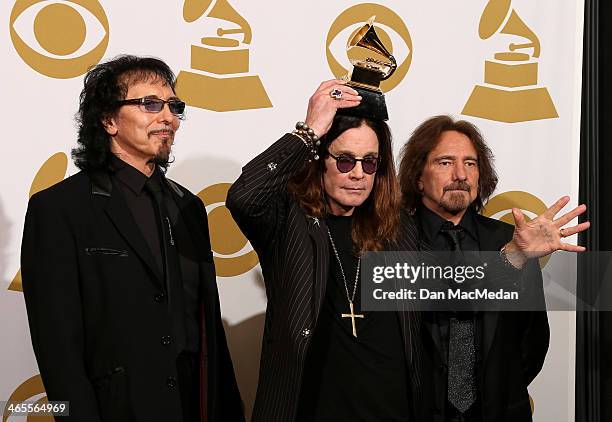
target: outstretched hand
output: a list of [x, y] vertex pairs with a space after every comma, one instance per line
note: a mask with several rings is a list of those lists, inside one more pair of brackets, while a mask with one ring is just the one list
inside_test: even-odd
[[558, 200], [542, 214], [527, 222], [523, 213], [517, 208], [512, 209], [515, 222], [515, 228], [512, 240], [505, 247], [506, 255], [509, 261], [517, 268], [521, 268], [528, 259], [539, 258], [550, 254], [558, 250], [574, 252], [585, 252], [585, 247], [562, 242], [563, 238], [582, 232], [590, 227], [590, 222], [584, 222], [571, 227], [563, 228], [566, 224], [586, 211], [587, 207], [583, 204], [555, 220], [555, 216], [566, 206], [570, 199], [567, 195]]
[[346, 82], [342, 80], [330, 80], [322, 83], [312, 96], [309, 101], [306, 119], [305, 121], [309, 128], [313, 129], [316, 135], [320, 137], [326, 134], [330, 128], [337, 110], [341, 108], [353, 107], [360, 104], [361, 98], [357, 91], [346, 85]]

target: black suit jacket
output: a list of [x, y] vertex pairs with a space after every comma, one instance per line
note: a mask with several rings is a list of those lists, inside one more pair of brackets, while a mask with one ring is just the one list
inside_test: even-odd
[[[79, 173], [33, 196], [29, 202], [23, 237], [21, 258], [23, 285], [33, 346], [49, 400], [68, 400], [70, 404], [70, 420], [87, 422], [110, 421], [181, 421], [181, 407], [176, 365], [177, 352], [172, 343], [172, 326], [163, 291], [163, 277], [123, 198], [106, 171]], [[202, 344], [206, 344], [201, 353], [202, 390], [201, 398], [207, 405], [206, 421], [243, 421], [241, 404], [220, 315], [215, 273], [210, 245], [206, 213], [200, 199], [173, 182], [168, 181], [183, 221], [192, 235], [194, 251], [178, 250], [197, 263], [200, 275]]]
[[[315, 218], [307, 216], [288, 193], [287, 186], [289, 179], [305, 164], [309, 151], [297, 136], [286, 135], [244, 167], [241, 175], [229, 191], [226, 203], [236, 221], [258, 253], [264, 277], [268, 302], [263, 339], [259, 380], [252, 422], [290, 422], [295, 420], [306, 356], [323, 302], [330, 269], [329, 262], [330, 253], [325, 222]], [[398, 313], [404, 344], [404, 350], [410, 367], [413, 354], [411, 329], [415, 328], [407, 311]], [[416, 235], [406, 235], [402, 244], [405, 249], [416, 250]], [[409, 369], [409, 375], [411, 379], [417, 373]], [[415, 228], [407, 226], [406, 233]]]
[[[480, 348], [480, 359], [477, 363], [476, 378], [479, 397], [482, 403], [483, 422], [526, 422], [532, 420], [527, 387], [542, 368], [549, 343], [549, 329], [546, 311], [496, 312], [482, 312], [482, 332]], [[416, 369], [420, 374], [420, 388], [415, 399], [415, 412], [419, 421], [444, 422], [447, 393], [447, 374], [446, 359], [442, 359], [442, 346], [439, 332], [436, 325], [423, 313], [410, 313], [409, 321], [417, 326], [413, 330], [421, 341], [415, 341]], [[513, 226], [478, 214], [476, 220], [480, 251], [497, 251], [512, 238]], [[522, 283], [530, 283], [528, 288], [536, 292], [541, 309], [545, 309], [541, 273], [537, 261], [530, 261], [522, 272], [513, 275], [510, 269], [506, 275], [508, 279], [515, 277]], [[419, 250], [426, 251], [431, 248], [420, 236], [415, 215], [402, 214], [403, 227], [413, 236], [417, 236]]]

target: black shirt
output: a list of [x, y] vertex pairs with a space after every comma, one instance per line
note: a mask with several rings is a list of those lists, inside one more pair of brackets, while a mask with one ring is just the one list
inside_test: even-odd
[[[364, 314], [364, 318], [356, 319], [357, 338], [353, 337], [351, 318], [342, 318], [341, 314], [350, 312], [346, 289], [331, 243], [330, 272], [327, 283], [325, 300], [305, 362], [298, 417], [299, 422], [326, 421], [332, 422], [357, 421], [405, 422], [409, 420], [409, 390], [403, 340], [401, 334], [396, 312], [362, 312], [360, 302], [360, 281], [355, 294], [355, 314]], [[334, 240], [345, 273], [349, 296], [352, 296], [358, 259], [353, 252], [351, 233], [352, 218], [330, 216], [327, 222]]]
[[[450, 246], [446, 237], [441, 231], [442, 227], [447, 221], [426, 207], [422, 205], [417, 208], [417, 219], [420, 223], [421, 232], [420, 235], [430, 244], [433, 251], [445, 251], [450, 250]], [[465, 213], [458, 225], [461, 226], [465, 234], [461, 240], [461, 249], [468, 251], [475, 251], [479, 250], [477, 227], [473, 210], [470, 207]]]
[[[183, 297], [184, 333], [175, 333], [176, 340], [185, 339], [176, 345], [179, 353], [184, 350], [194, 352], [198, 351], [200, 339], [199, 328], [199, 269], [197, 263], [190, 257], [180, 253], [181, 250], [193, 250], [192, 244], [185, 244], [191, 242], [189, 234], [185, 235], [185, 225], [178, 208], [164, 179], [165, 177], [157, 166], [150, 177], [156, 177], [162, 179], [164, 201], [174, 230], [182, 233], [177, 233], [176, 238], [179, 257], [180, 276], [183, 287]], [[156, 262], [160, 273], [164, 274], [162, 245], [160, 241], [161, 234], [155, 210], [154, 201], [144, 188], [148, 177], [132, 166], [113, 155], [111, 161], [112, 178], [124, 199], [141, 233], [145, 239]]]

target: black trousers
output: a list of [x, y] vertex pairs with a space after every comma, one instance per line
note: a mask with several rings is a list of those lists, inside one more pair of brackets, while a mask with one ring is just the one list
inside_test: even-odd
[[200, 358], [199, 353], [187, 352], [182, 352], [178, 357], [176, 362], [178, 379], [183, 413], [183, 422], [201, 422], [200, 413]]

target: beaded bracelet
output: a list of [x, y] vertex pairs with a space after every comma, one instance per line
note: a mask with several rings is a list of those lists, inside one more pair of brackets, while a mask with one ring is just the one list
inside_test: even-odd
[[308, 127], [306, 123], [301, 121], [296, 123], [295, 130], [291, 133], [297, 136], [303, 141], [307, 148], [309, 148], [311, 155], [314, 160], [318, 160], [319, 156], [316, 148], [320, 146], [320, 141], [319, 137], [315, 134], [314, 130]]

